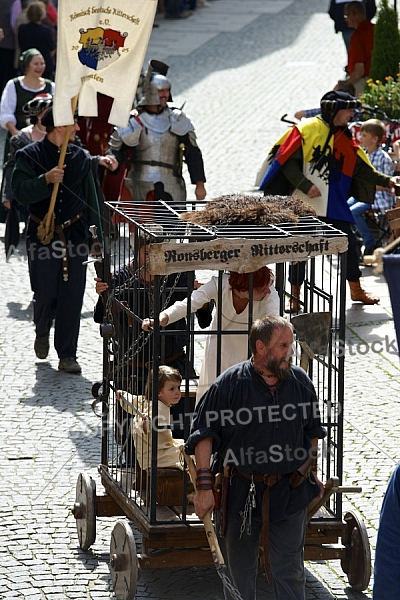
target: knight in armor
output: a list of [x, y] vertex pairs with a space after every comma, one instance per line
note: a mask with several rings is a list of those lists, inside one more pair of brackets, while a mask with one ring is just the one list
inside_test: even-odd
[[166, 76], [168, 66], [158, 61], [151, 61], [143, 82], [143, 97], [131, 114], [127, 127], [123, 128], [115, 128], [109, 143], [109, 152], [116, 157], [120, 165], [128, 160], [127, 171], [125, 175], [125, 184], [134, 200], [149, 200], [158, 199], [155, 195], [155, 184], [161, 182], [164, 186], [164, 192], [170, 196], [174, 202], [181, 203], [180, 208], [185, 208], [186, 188], [182, 173], [183, 160], [187, 165], [191, 181], [195, 186], [195, 195], [197, 200], [203, 200], [206, 196], [204, 167], [202, 154], [198, 146], [193, 123], [182, 110], [168, 105], [171, 100], [171, 84]]

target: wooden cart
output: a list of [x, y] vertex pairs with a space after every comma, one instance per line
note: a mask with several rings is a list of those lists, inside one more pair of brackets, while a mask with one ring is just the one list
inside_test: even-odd
[[[306, 275], [300, 300], [302, 314], [330, 314], [329, 334], [325, 348], [308, 351], [307, 368], [320, 400], [322, 423], [328, 432], [318, 466], [321, 479], [326, 482], [324, 498], [315, 500], [309, 507], [309, 522], [306, 537], [305, 560], [339, 560], [351, 586], [358, 591], [367, 589], [371, 573], [370, 545], [362, 518], [351, 512], [342, 515], [342, 493], [361, 492], [360, 488], [342, 487], [343, 465], [344, 356], [345, 322], [345, 271], [347, 236], [313, 217], [300, 218], [299, 222], [265, 226], [241, 225], [206, 228], [183, 222], [172, 207], [161, 201], [152, 203], [106, 204], [105, 222], [119, 222], [120, 236], [115, 243], [106, 237], [105, 244], [107, 252], [97, 265], [104, 270], [103, 278], [110, 280], [110, 292], [104, 299], [104, 315], [101, 327], [104, 351], [103, 380], [93, 386], [94, 410], [102, 421], [101, 462], [98, 469], [104, 493], [98, 494], [93, 480], [86, 472], [78, 475], [74, 510], [80, 547], [87, 551], [96, 539], [96, 517], [123, 516], [132, 521], [142, 537], [141, 552], [137, 551], [131, 525], [121, 518], [113, 528], [110, 545], [110, 569], [116, 599], [129, 600], [135, 597], [140, 570], [153, 568], [209, 565], [213, 563], [203, 526], [196, 516], [188, 494], [190, 484], [185, 470], [157, 468], [157, 432], [151, 436], [148, 470], [138, 468], [131, 432], [132, 420], [123, 418], [115, 390], [122, 387], [138, 394], [143, 393], [143, 384], [149, 365], [153, 367], [153, 387], [157, 391], [157, 369], [165, 359], [166, 337], [172, 334], [159, 326], [157, 314], [177, 293], [187, 297], [194, 287], [194, 271], [211, 270], [222, 276], [223, 269], [250, 273], [266, 264], [276, 267], [276, 285], [280, 298], [282, 315], [290, 289], [287, 279], [287, 272], [291, 262], [306, 261]], [[182, 438], [188, 435], [196, 387], [192, 369], [200, 360], [205, 334], [196, 323], [189, 304], [185, 327], [173, 333], [184, 336], [186, 349], [182, 407], [176, 416]], [[151, 334], [141, 331], [141, 321], [150, 305], [155, 321]], [[145, 263], [140, 264], [139, 252], [143, 237], [148, 243]], [[297, 333], [298, 363], [304, 353], [304, 341]], [[151, 275], [152, 285], [146, 285], [146, 273]], [[218, 328], [206, 334], [222, 336]], [[109, 277], [110, 272], [119, 272], [112, 281]], [[152, 418], [157, 418], [157, 408], [154, 404]], [[247, 338], [247, 328], [239, 333]], [[178, 276], [186, 272], [184, 280]], [[249, 321], [252, 317], [250, 302]]]

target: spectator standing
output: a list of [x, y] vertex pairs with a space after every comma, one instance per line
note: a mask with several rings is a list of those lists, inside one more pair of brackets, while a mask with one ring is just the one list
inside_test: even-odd
[[[22, 0], [14, 0], [14, 1], [11, 8], [10, 20], [12, 29], [15, 31], [16, 27], [16, 20], [19, 15], [23, 9]], [[27, 0], [26, 5], [28, 4], [29, 0]]]
[[28, 5], [26, 16], [27, 14], [28, 23], [20, 25], [18, 31], [18, 42], [21, 52], [33, 47], [37, 48], [43, 56], [46, 65], [43, 77], [50, 79], [54, 79], [55, 64], [54, 59], [56, 51], [56, 44], [54, 32], [48, 26], [43, 24], [46, 15], [46, 11], [44, 3], [40, 1], [34, 1]]
[[[345, 81], [354, 85], [356, 90], [356, 96], [360, 95], [364, 89], [366, 80], [370, 72], [374, 39], [374, 26], [366, 17], [366, 11], [363, 2], [353, 1], [345, 4], [344, 13], [346, 19], [349, 26], [355, 30], [351, 37], [348, 53], [348, 59], [347, 70], [348, 76]], [[339, 81], [335, 89], [339, 89], [343, 82]]]
[[21, 52], [18, 41], [18, 30], [21, 24], [25, 24], [28, 23], [27, 12], [28, 6], [31, 0], [16, 0], [21, 8], [15, 16], [13, 27], [14, 31], [15, 39], [15, 50], [14, 65], [16, 69], [18, 69]]
[[51, 0], [42, 0], [45, 5], [46, 9], [46, 17], [44, 23], [49, 26], [55, 28], [57, 27], [58, 15], [57, 9]]
[[195, 4], [194, 0], [191, 0], [190, 5], [190, 9], [189, 11], [185, 0], [165, 0], [165, 18], [170, 19], [181, 19], [189, 17], [193, 14], [192, 9], [192, 5]]
[[[344, 12], [346, 2], [342, 2], [337, 0], [331, 0], [328, 12], [329, 15], [334, 22], [335, 32], [337, 33], [341, 32], [346, 47], [346, 51], [348, 52], [351, 38], [354, 31], [354, 27], [350, 27], [345, 17]], [[366, 17], [369, 21], [373, 18], [376, 12], [376, 4], [375, 0], [364, 0], [366, 11]]]

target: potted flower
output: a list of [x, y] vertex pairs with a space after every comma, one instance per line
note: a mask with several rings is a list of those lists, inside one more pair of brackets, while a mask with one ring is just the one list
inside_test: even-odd
[[389, 119], [400, 119], [400, 73], [397, 73], [396, 78], [389, 75], [385, 77], [384, 81], [378, 80], [375, 81], [371, 78], [367, 80], [364, 92], [359, 98], [363, 105], [367, 105], [373, 108], [377, 106]]

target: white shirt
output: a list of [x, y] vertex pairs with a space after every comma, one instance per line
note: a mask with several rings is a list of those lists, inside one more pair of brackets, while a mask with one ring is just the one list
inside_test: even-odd
[[[183, 470], [180, 447], [184, 444], [184, 440], [173, 438], [171, 429], [167, 427], [170, 425], [170, 408], [160, 401], [158, 401], [158, 412], [157, 419], [152, 422], [152, 407], [144, 396], [139, 396], [133, 395], [127, 392], [123, 392], [124, 398], [138, 409], [142, 413], [148, 415], [147, 428], [143, 426], [144, 422], [142, 416], [136, 415], [133, 421], [132, 430], [137, 460], [141, 469], [147, 471], [151, 468], [151, 459], [152, 433], [153, 429], [157, 429], [157, 468], [178, 468]], [[122, 406], [132, 414], [134, 414], [133, 410], [122, 402]]]
[[[224, 331], [235, 330], [242, 330], [248, 332], [249, 304], [239, 315], [233, 306], [232, 289], [229, 284], [229, 274], [224, 274], [222, 278], [222, 304], [220, 329]], [[243, 361], [247, 360], [249, 354], [248, 343], [248, 334], [237, 334], [221, 335], [221, 373], [228, 368]], [[196, 397], [196, 404], [202, 396], [206, 392], [217, 376], [217, 356], [218, 334], [209, 334], [207, 338]], [[211, 300], [218, 302], [218, 277], [213, 277], [209, 281], [193, 292], [191, 296], [191, 309], [192, 313]], [[279, 315], [279, 297], [275, 287], [271, 285], [270, 292], [262, 301], [253, 301], [253, 316], [254, 320], [266, 315]], [[175, 303], [164, 311], [169, 316], [169, 323], [173, 323], [187, 315], [187, 299]], [[210, 329], [215, 330], [218, 326], [218, 314], [215, 310]]]
[[[1, 99], [0, 110], [0, 126], [7, 130], [6, 124], [10, 122], [16, 124], [15, 112], [17, 107], [17, 97], [16, 88], [13, 80], [9, 80], [4, 88]], [[18, 78], [21, 86], [26, 91], [33, 92], [37, 95], [42, 94], [46, 87], [48, 81], [41, 87], [37, 89], [32, 89], [26, 86], [22, 82], [23, 76]], [[54, 95], [55, 86], [54, 82], [51, 82], [51, 94]]]

